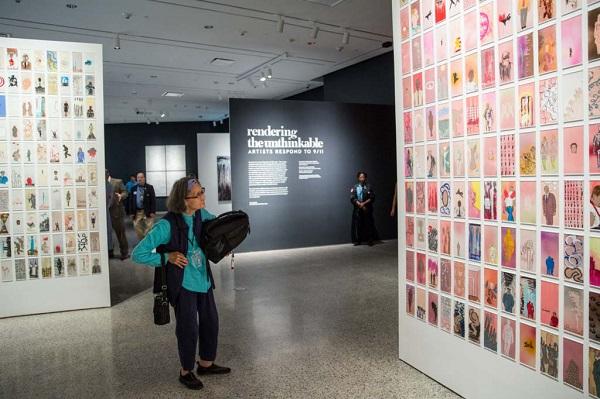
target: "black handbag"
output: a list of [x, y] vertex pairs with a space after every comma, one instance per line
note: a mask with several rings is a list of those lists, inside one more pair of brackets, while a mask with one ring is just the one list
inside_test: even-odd
[[167, 291], [166, 266], [165, 257], [164, 253], [161, 253], [160, 282], [160, 286], [161, 288], [159, 293], [155, 295], [154, 302], [153, 312], [154, 316], [154, 323], [157, 325], [165, 325], [170, 323], [170, 309]]
[[250, 224], [249, 217], [244, 211], [237, 211], [227, 212], [220, 215], [214, 219], [202, 222], [202, 232], [200, 245], [206, 256], [211, 262], [216, 263], [220, 262], [224, 257], [238, 247], [245, 239], [250, 232]]

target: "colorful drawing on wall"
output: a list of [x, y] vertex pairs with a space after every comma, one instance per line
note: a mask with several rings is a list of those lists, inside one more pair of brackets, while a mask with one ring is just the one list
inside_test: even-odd
[[522, 272], [536, 273], [537, 257], [537, 233], [535, 230], [521, 229], [520, 232], [520, 267]]
[[543, 275], [554, 277], [558, 277], [559, 242], [559, 234], [545, 231], [541, 231], [541, 269]]
[[442, 182], [440, 186], [440, 195], [439, 193], [440, 201], [440, 207], [439, 211], [442, 216], [451, 216], [451, 188], [449, 182]]
[[430, 292], [428, 294], [428, 319], [429, 323], [435, 326], [437, 326], [438, 322], [438, 296], [436, 293]]
[[452, 275], [451, 260], [442, 258], [440, 261], [440, 290], [445, 293], [450, 294], [452, 293]]
[[517, 208], [516, 210], [517, 196], [515, 182], [513, 181], [502, 181], [502, 187], [501, 185], [502, 195], [502, 221], [515, 222], [517, 218]]
[[461, 262], [455, 261], [453, 263], [453, 268], [454, 294], [456, 297], [465, 298], [466, 293], [465, 290], [465, 279], [466, 277], [465, 264]]
[[411, 12], [410, 18], [411, 24], [411, 34], [414, 35], [420, 32], [421, 30], [421, 20], [420, 1], [415, 1], [417, 2], [412, 3], [410, 8]]
[[481, 261], [481, 225], [477, 224], [469, 224], [469, 259], [473, 261]]
[[532, 320], [536, 320], [536, 315], [535, 311], [536, 307], [536, 281], [534, 278], [524, 277], [520, 277], [520, 313], [521, 317], [526, 318]]
[[418, 110], [413, 113], [413, 120], [414, 132], [415, 142], [423, 142], [425, 139], [425, 123], [424, 110]]
[[406, 181], [408, 182], [405, 182], [405, 208], [407, 213], [413, 213], [414, 211], [414, 182], [410, 181]]
[[515, 306], [516, 302], [515, 298], [516, 290], [516, 278], [514, 274], [506, 272], [502, 272], [501, 276], [502, 308], [503, 311], [511, 314], [515, 314]]
[[406, 251], [406, 264], [405, 268], [406, 274], [406, 280], [409, 281], [414, 282], [415, 276], [415, 256], [414, 252], [410, 251]]
[[539, 91], [540, 109], [540, 121], [541, 125], [554, 124], [558, 122], [558, 114], [559, 110], [558, 105], [558, 93], [557, 78], [550, 78], [545, 80], [540, 81]]
[[435, 20], [436, 24], [439, 23], [443, 22], [446, 18], [446, 1], [444, 0], [436, 0], [435, 3]]
[[429, 287], [432, 288], [436, 289], [438, 288], [439, 280], [438, 282], [439, 276], [439, 267], [438, 260], [435, 258], [429, 257], [428, 260], [428, 272], [427, 276], [428, 282]]
[[535, 369], [536, 357], [536, 328], [524, 323], [520, 323], [519, 359], [521, 364], [531, 368]]
[[499, 73], [500, 85], [505, 84], [512, 83], [514, 79], [514, 70], [515, 66], [514, 61], [514, 54], [513, 41], [508, 41], [498, 45], [498, 61]]
[[[564, 2], [566, 3], [564, 5], [563, 3], [562, 11], [562, 15], [565, 15], [572, 12], [580, 9], [581, 7], [582, 0], [569, 0]], [[588, 0], [588, 4], [589, 2], [590, 4], [596, 0]]]
[[515, 127], [515, 95], [514, 88], [508, 88], [500, 91], [499, 121], [501, 130], [513, 130]]
[[407, 247], [410, 248], [414, 248], [414, 236], [415, 238], [414, 231], [415, 228], [414, 223], [414, 218], [410, 217], [406, 217], [405, 221], [406, 223], [406, 239]]
[[476, 266], [470, 266], [468, 274], [468, 297], [469, 301], [473, 302], [480, 303], [481, 299], [481, 269]]
[[501, 245], [502, 253], [501, 260], [502, 266], [510, 268], [516, 268], [516, 232], [514, 228], [502, 227], [501, 230]]
[[478, 61], [477, 54], [472, 54], [465, 57], [465, 89], [467, 94], [475, 92], [479, 89], [479, 82]]
[[513, 17], [514, 13], [512, 8], [513, 4], [512, 0], [497, 0], [497, 16], [496, 21], [499, 40], [509, 36], [513, 34]]
[[555, 18], [556, 10], [556, 4], [554, 0], [546, 0], [538, 2], [538, 23], [541, 24], [545, 22]]
[[405, 8], [400, 11], [400, 23], [401, 35], [401, 39], [404, 40], [408, 39], [410, 34], [409, 10], [409, 8]]
[[583, 229], [583, 181], [570, 181], [568, 180], [564, 182], [565, 187], [564, 196], [564, 219], [565, 228], [572, 229]]
[[563, 377], [564, 383], [580, 390], [583, 389], [583, 345], [580, 343], [563, 337]]
[[519, 1], [517, 6], [518, 16], [519, 17], [518, 22], [518, 26], [520, 31], [522, 31], [531, 28], [533, 24], [533, 15], [534, 11], [535, 3], [529, 0], [525, 0], [523, 1]]
[[484, 210], [484, 220], [497, 220], [498, 215], [497, 214], [498, 201], [497, 200], [498, 196], [497, 181], [484, 181], [484, 192], [483, 196]]
[[[449, 113], [450, 113], [449, 107], [447, 103], [438, 105], [437, 121], [438, 127], [437, 125], [439, 139], [449, 139], [449, 133], [450, 123], [449, 119], [450, 117]], [[448, 169], [448, 175], [450, 172], [448, 167]], [[449, 144], [447, 144], [447, 145], [449, 149]], [[449, 153], [448, 158], [449, 160]]]
[[498, 175], [497, 161], [498, 159], [497, 155], [498, 153], [498, 141], [496, 136], [484, 138], [483, 145], [484, 150], [483, 169], [483, 176], [494, 177]]
[[449, 298], [444, 296], [440, 296], [440, 303], [439, 310], [440, 328], [444, 331], [451, 333], [452, 317], [452, 300]]
[[426, 291], [424, 289], [418, 288], [417, 289], [417, 299], [416, 304], [417, 302], [416, 314], [418, 319], [422, 321], [425, 321], [427, 305], [426, 295]]
[[600, 343], [600, 293], [594, 292], [589, 292], [589, 330], [589, 336], [590, 340]]
[[452, 147], [453, 161], [453, 177], [465, 177], [465, 158], [464, 154], [465, 146], [464, 141], [456, 141], [452, 143], [453, 149]]
[[453, 238], [454, 238], [453, 242], [452, 247], [454, 251], [454, 256], [461, 258], [465, 258], [466, 256], [467, 243], [465, 229], [465, 223], [454, 222], [454, 234]]
[[430, 1], [422, 1], [422, 7], [421, 11], [422, 21], [422, 28], [424, 31], [434, 26], [434, 22], [433, 3]]
[[541, 337], [540, 342], [540, 371], [541, 373], [554, 379], [558, 379], [559, 347], [558, 335], [552, 333], [541, 329], [540, 333]]
[[600, 117], [600, 67], [596, 67], [594, 68], [590, 68], [588, 72], [588, 104], [589, 114], [590, 118], [596, 118]]
[[494, 29], [495, 25], [494, 20], [494, 9], [493, 4], [489, 4], [483, 5], [480, 8], [479, 22], [480, 30], [480, 45], [483, 46], [490, 43], [494, 40]]
[[456, 218], [464, 219], [466, 216], [466, 202], [465, 197], [466, 193], [465, 186], [464, 182], [455, 181], [454, 184], [454, 190], [452, 198], [453, 202], [454, 216]]
[[452, 61], [450, 65], [450, 77], [451, 93], [452, 97], [456, 97], [463, 94], [463, 67], [462, 58], [457, 60]]
[[412, 81], [410, 77], [407, 77], [403, 79], [403, 107], [406, 109], [411, 107], [412, 99], [412, 88], [411, 83]]
[[590, 285], [596, 287], [600, 287], [600, 238], [596, 237], [589, 237], [590, 255], [590, 266], [589, 264], [590, 272]]
[[589, 126], [589, 156], [590, 174], [600, 174], [600, 124], [594, 124]]
[[420, 214], [424, 214], [425, 212], [426, 206], [425, 197], [426, 199], [425, 188], [425, 182], [420, 181], [416, 181], [416, 213]]
[[563, 273], [566, 281], [581, 284], [584, 282], [584, 237], [579, 235], [565, 234], [563, 242]]
[[[464, 32], [473, 32], [474, 28], [478, 26], [478, 14], [477, 10], [472, 10], [464, 15]], [[477, 34], [471, 34], [464, 35], [464, 48], [467, 53], [477, 47], [477, 38], [478, 40]]]
[[494, 269], [485, 268], [484, 273], [484, 304], [489, 307], [496, 309], [498, 305], [498, 271]]
[[519, 86], [519, 128], [526, 128], [533, 127], [535, 123], [535, 85], [532, 83]]
[[492, 226], [486, 225], [484, 228], [484, 244], [485, 242], [484, 251], [484, 262], [490, 264], [494, 265], [498, 265], [499, 258], [498, 243], [498, 229], [496, 226]]
[[428, 251], [438, 253], [439, 237], [437, 224], [437, 220], [432, 220], [430, 219], [428, 223], [427, 231], [427, 235]]
[[503, 356], [510, 359], [515, 360], [516, 344], [515, 346], [516, 338], [516, 324], [514, 320], [505, 317], [501, 317], [501, 352]]
[[427, 164], [427, 178], [436, 178], [438, 175], [438, 169], [437, 150], [435, 145], [427, 145], [427, 156], [426, 160]]
[[520, 172], [521, 176], [535, 176], [536, 172], [536, 140], [535, 133], [523, 133], [519, 135], [520, 137]]
[[556, 71], [557, 67], [556, 46], [556, 25], [552, 25], [538, 31], [538, 61], [539, 73], [542, 74]]
[[469, 341], [475, 344], [480, 345], [481, 335], [481, 313], [480, 309], [475, 307], [469, 306]]
[[520, 184], [520, 222], [527, 224], [537, 224], [537, 208], [536, 183], [529, 181], [521, 181]]
[[451, 116], [453, 137], [459, 137], [464, 136], [465, 132], [464, 111], [463, 100], [458, 100], [452, 101], [452, 114]]
[[[435, 101], [435, 97], [436, 89], [435, 83], [436, 79], [435, 75], [435, 71], [434, 67], [429, 69], [425, 70], [424, 76], [425, 82], [425, 100], [426, 104], [430, 104]], [[429, 107], [426, 112], [427, 120], [431, 119], [433, 121], [435, 114], [435, 107]], [[428, 140], [435, 140], [435, 135], [428, 135]]]
[[489, 133], [497, 130], [496, 123], [497, 118], [496, 105], [496, 96], [494, 92], [488, 93], [482, 95], [481, 104], [481, 130], [485, 133]]
[[584, 314], [584, 295], [583, 290], [567, 286], [564, 286], [563, 308], [564, 330], [571, 333], [579, 336], [583, 336]]
[[406, 313], [412, 316], [414, 316], [415, 312], [415, 305], [414, 307], [415, 299], [415, 287], [411, 285], [407, 284], [406, 285]]
[[447, 100], [449, 95], [449, 79], [448, 75], [449, 73], [447, 64], [445, 63], [437, 67], [437, 76], [438, 100]]
[[[402, 43], [402, 72], [404, 75], [411, 72], [411, 49], [410, 42], [406, 41], [408, 42]], [[405, 93], [407, 91], [407, 87], [405, 85], [404, 89]], [[404, 108], [409, 108], [410, 106], [410, 102], [409, 101], [409, 105]], [[406, 80], [407, 79], [403, 80], [403, 84], [405, 84]]]
[[413, 76], [413, 93], [412, 91], [413, 105], [414, 107], [423, 106], [423, 78], [422, 73], [418, 73]]
[[[564, 174], [572, 175], [575, 174], [583, 174], [584, 166], [584, 155], [585, 153], [583, 139], [583, 126], [572, 127], [564, 128], [563, 131], [564, 138], [563, 153]], [[590, 170], [593, 165], [594, 166], [598, 167], [595, 156], [594, 158], [590, 158]], [[598, 150], [600, 150], [600, 133], [598, 139]], [[591, 133], [594, 125], [590, 125], [590, 131]], [[593, 135], [590, 139], [590, 143], [593, 141]], [[598, 132], [597, 129], [594, 134]]]
[[587, 26], [588, 28], [588, 58], [590, 62], [591, 62], [600, 58], [600, 9], [596, 8], [588, 12]]
[[562, 85], [561, 98], [563, 106], [563, 114], [564, 122], [571, 122], [581, 120], [583, 119], [583, 111], [584, 107], [583, 96], [583, 77], [581, 72], [576, 72], [562, 76]]
[[558, 329], [559, 323], [559, 288], [558, 284], [546, 281], [541, 281], [541, 323], [548, 326]]
[[600, 350], [589, 346], [588, 360], [589, 359], [588, 367], [588, 371], [589, 379], [588, 377], [589, 385], [589, 394], [597, 398], [600, 394], [600, 377], [597, 370], [600, 369]]
[[463, 44], [462, 35], [462, 21], [459, 19], [455, 19], [449, 22], [449, 41], [451, 56], [458, 54], [462, 51], [462, 42]]
[[590, 229], [594, 231], [600, 230], [600, 181], [590, 181]]
[[524, 35], [517, 38], [517, 49], [518, 71], [518, 77], [520, 80], [529, 78], [529, 77], [533, 76], [534, 68], [534, 62], [533, 33], [528, 34]]
[[467, 135], [475, 135], [479, 133], [479, 97], [477, 96], [466, 97], [466, 119]]
[[435, 27], [435, 49], [436, 59], [438, 62], [446, 59], [448, 54], [447, 55], [448, 49], [447, 51], [448, 43], [447, 44], [448, 37], [447, 28], [445, 24], [443, 24]]
[[582, 19], [580, 15], [579, 15], [561, 22], [561, 34], [562, 66], [564, 69], [582, 64]]
[[427, 274], [426, 269], [426, 255], [422, 253], [417, 253], [417, 283], [421, 285], [425, 285], [426, 283], [426, 278]]
[[454, 303], [454, 326], [453, 330], [455, 335], [462, 338], [465, 338], [465, 304], [456, 300]]
[[515, 176], [515, 153], [516, 149], [515, 142], [515, 136], [511, 134], [500, 136], [500, 158], [501, 176]]
[[469, 181], [469, 189], [468, 193], [469, 203], [469, 219], [479, 219], [481, 216], [481, 186], [480, 181]]
[[541, 175], [558, 175], [558, 130], [554, 129], [552, 130], [545, 130], [540, 133], [540, 145], [541, 167]]
[[439, 148], [439, 157], [438, 157], [440, 164], [440, 177], [450, 177], [451, 168], [450, 153], [450, 143], [446, 142], [447, 143], [440, 143]]
[[559, 197], [560, 199], [558, 184], [557, 182], [549, 181], [541, 181], [542, 196], [540, 205], [541, 219], [543, 225], [548, 226], [559, 226], [559, 221], [558, 213], [559, 207]]
[[413, 134], [412, 117], [412, 113], [410, 112], [405, 112], [403, 115], [404, 136], [404, 140], [405, 144], [409, 144], [413, 142]]
[[476, 140], [471, 140], [467, 141], [467, 151], [468, 155], [467, 158], [468, 159], [467, 170], [468, 177], [480, 177], [481, 172], [480, 167], [480, 143], [479, 139], [474, 139]]
[[489, 350], [493, 352], [497, 352], [498, 348], [498, 340], [497, 319], [497, 315], [494, 313], [488, 311], [484, 311], [484, 347]]

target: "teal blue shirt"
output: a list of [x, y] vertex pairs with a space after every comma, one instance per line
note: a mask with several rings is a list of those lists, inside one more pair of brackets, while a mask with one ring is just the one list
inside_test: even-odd
[[[186, 255], [188, 263], [184, 270], [183, 287], [189, 291], [205, 293], [210, 289], [211, 283], [207, 273], [206, 258], [193, 234], [193, 215], [182, 214], [185, 221], [188, 226], [188, 252]], [[170, 240], [171, 236], [171, 231], [169, 221], [162, 219], [156, 223], [143, 240], [137, 244], [132, 253], [132, 261], [152, 267], [161, 267], [161, 262], [160, 255], [154, 251], [159, 245], [167, 244]], [[214, 219], [216, 217], [204, 209], [200, 209], [202, 221]], [[200, 264], [194, 264], [192, 255], [195, 251], [199, 251], [201, 260]], [[189, 245], [190, 242], [194, 244]]]

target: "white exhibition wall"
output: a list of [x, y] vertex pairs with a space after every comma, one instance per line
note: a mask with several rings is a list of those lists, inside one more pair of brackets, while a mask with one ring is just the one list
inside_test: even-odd
[[[206, 209], [213, 214], [218, 215], [232, 210], [232, 204], [231, 200], [219, 200], [218, 158], [220, 158], [221, 170], [225, 172], [225, 179], [222, 178], [222, 183], [227, 184], [228, 180], [228, 189], [231, 194], [231, 176], [230, 161], [230, 133], [199, 133], [197, 137], [198, 161], [198, 168], [199, 180], [206, 189]], [[227, 164], [229, 171], [227, 174]], [[223, 194], [223, 185], [221, 191]]]
[[399, 246], [399, 357], [467, 398], [531, 397], [538, 398], [598, 397], [600, 393], [600, 73], [600, 5], [598, 0], [551, 1], [473, 0], [392, 0], [394, 33], [399, 193]]
[[0, 318], [21, 315], [110, 306], [109, 274], [107, 249], [104, 167], [103, 78], [102, 45], [0, 38], [0, 314]]

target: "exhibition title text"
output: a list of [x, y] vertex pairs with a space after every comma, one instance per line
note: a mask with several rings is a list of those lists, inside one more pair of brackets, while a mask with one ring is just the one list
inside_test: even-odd
[[298, 135], [298, 130], [294, 129], [288, 129], [283, 126], [279, 128], [273, 128], [269, 125], [265, 128], [247, 129], [248, 143], [249, 153], [272, 153], [299, 154], [303, 153], [314, 154], [323, 154], [324, 142], [317, 137], [311, 137], [304, 139]]

